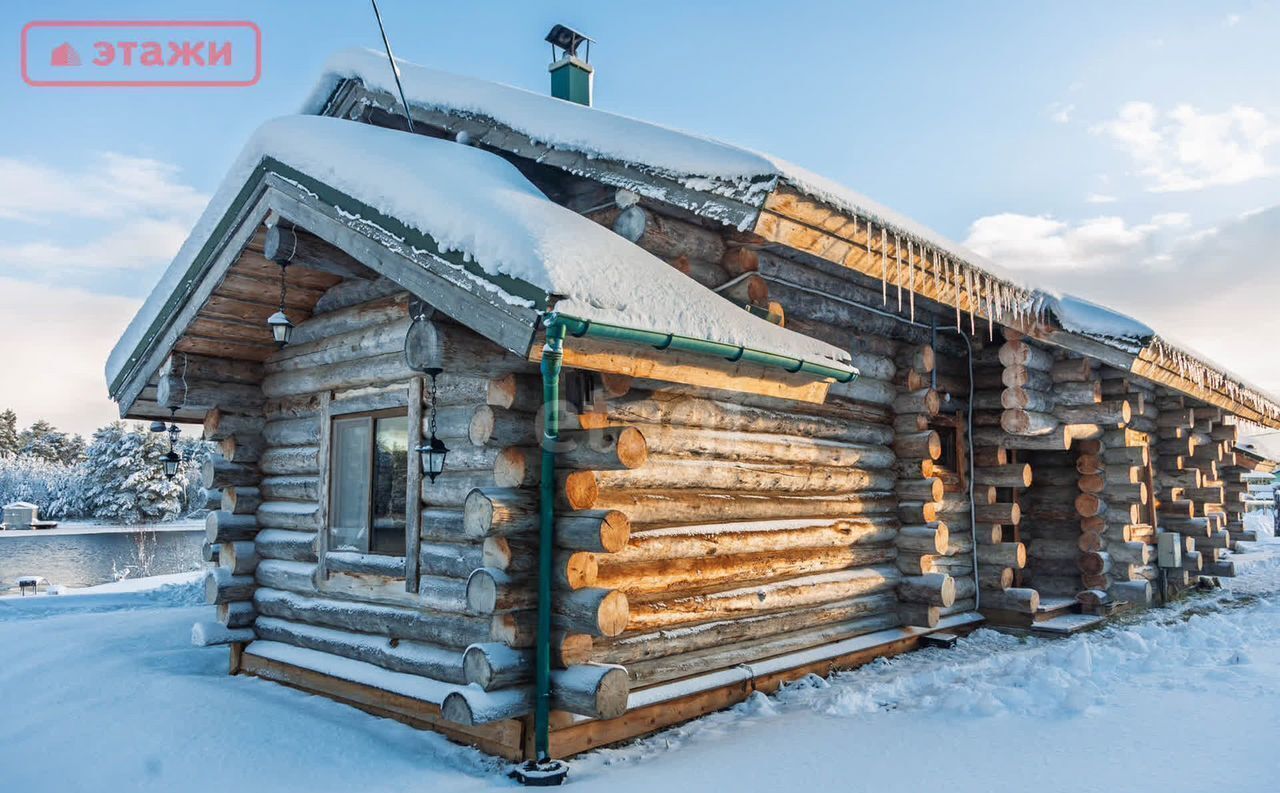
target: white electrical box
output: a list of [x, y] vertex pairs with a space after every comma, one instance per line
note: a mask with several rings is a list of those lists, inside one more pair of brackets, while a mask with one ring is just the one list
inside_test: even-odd
[[1163, 568], [1182, 568], [1182, 554], [1183, 538], [1181, 534], [1166, 532], [1157, 535], [1158, 565]]

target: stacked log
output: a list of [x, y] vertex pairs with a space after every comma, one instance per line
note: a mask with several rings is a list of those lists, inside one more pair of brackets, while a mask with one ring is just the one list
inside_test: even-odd
[[206, 517], [206, 535], [203, 552], [206, 568], [204, 590], [206, 602], [217, 607], [217, 623], [193, 629], [193, 642], [202, 645], [239, 644], [251, 639], [253, 574], [257, 561], [253, 540], [260, 528], [255, 515], [258, 497], [259, 464], [263, 451], [263, 400], [259, 385], [264, 375], [262, 364], [175, 352], [162, 366], [158, 376], [158, 399], [163, 404], [205, 410], [204, 438], [217, 444], [217, 451], [202, 464], [201, 480], [210, 509]]
[[[633, 383], [627, 393], [603, 394], [589, 412], [576, 417], [570, 439], [600, 442], [625, 435], [643, 439], [648, 452], [630, 468], [619, 460], [588, 460], [561, 479], [560, 494], [568, 508], [613, 511], [633, 529], [623, 548], [596, 551], [596, 588], [626, 597], [629, 612], [622, 631], [597, 637], [590, 656], [594, 662], [625, 664], [633, 685], [647, 685], [748, 660], [762, 653], [797, 649], [900, 624], [899, 601], [936, 611], [955, 602], [954, 582], [924, 567], [908, 574], [896, 566], [907, 545], [919, 559], [946, 541], [945, 531], [916, 520], [917, 530], [901, 533], [895, 492], [903, 482], [895, 471], [892, 428], [858, 419], [866, 402], [849, 393], [822, 410], [763, 397], [747, 405], [724, 402], [683, 389], [648, 390]], [[936, 486], [920, 476], [919, 457], [913, 485], [903, 485], [903, 495], [932, 505]], [[928, 438], [911, 441], [928, 456]]]
[[[937, 357], [933, 345], [900, 343], [894, 353], [894, 382], [895, 442], [897, 479], [894, 485], [902, 527], [896, 539], [897, 567], [903, 575], [913, 577], [899, 587], [899, 613], [903, 624], [934, 627], [942, 615], [974, 610], [973, 536], [967, 531], [969, 500], [958, 471], [948, 470], [938, 463], [941, 452], [941, 433], [956, 434], [950, 426], [936, 423], [943, 402], [933, 386]], [[952, 603], [930, 602], [913, 589], [910, 580], [940, 575], [951, 578], [957, 594]], [[960, 535], [953, 536], [942, 509], [945, 500], [954, 514], [963, 514]]]
[[[660, 213], [638, 205], [624, 209], [611, 205], [586, 213], [588, 217], [628, 238], [691, 279], [741, 305], [757, 307], [764, 315], [771, 314], [769, 285], [759, 274], [761, 253], [754, 248], [737, 244], [728, 245], [719, 233], [683, 219]], [[781, 322], [781, 312], [775, 314]]]
[[1035, 591], [1020, 589], [1020, 576], [1028, 561], [1020, 530], [1022, 520], [1021, 495], [1032, 482], [1030, 466], [1018, 460], [1003, 441], [1017, 439], [999, 428], [1003, 394], [1006, 390], [1002, 377], [1004, 367], [999, 358], [1000, 347], [998, 343], [974, 350], [974, 433], [973, 444], [974, 486], [974, 512], [977, 522], [972, 525], [967, 513], [957, 517], [947, 514], [949, 520], [960, 520], [963, 527], [974, 526], [978, 542], [974, 550], [978, 564], [979, 606], [985, 615], [994, 618], [1006, 613], [1033, 614], [1038, 600]]
[[1242, 530], [1242, 522], [1233, 522], [1227, 470], [1235, 460], [1232, 452], [1237, 430], [1221, 410], [1161, 387], [1156, 394], [1156, 442], [1152, 448], [1155, 465], [1155, 495], [1161, 531], [1178, 533], [1186, 543], [1181, 570], [1164, 571], [1164, 577], [1173, 594], [1198, 582], [1201, 576], [1233, 576], [1235, 568], [1222, 557], [1237, 541], [1247, 537]]

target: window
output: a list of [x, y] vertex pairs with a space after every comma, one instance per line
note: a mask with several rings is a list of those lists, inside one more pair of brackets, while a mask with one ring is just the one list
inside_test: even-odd
[[404, 556], [406, 549], [407, 478], [409, 461], [407, 416], [402, 413], [379, 413], [333, 419], [331, 429], [329, 550]]

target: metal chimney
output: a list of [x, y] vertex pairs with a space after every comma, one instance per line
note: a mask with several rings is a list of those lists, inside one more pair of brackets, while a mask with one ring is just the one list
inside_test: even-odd
[[[588, 63], [592, 39], [566, 26], [557, 23], [544, 39], [552, 45], [552, 63], [548, 66], [551, 77], [551, 93], [554, 97], [588, 106], [592, 104], [594, 70]], [[581, 60], [576, 51], [585, 41], [586, 45], [584, 56]]]

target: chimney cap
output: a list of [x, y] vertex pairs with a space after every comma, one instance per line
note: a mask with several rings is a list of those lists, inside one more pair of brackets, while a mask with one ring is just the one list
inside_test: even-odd
[[565, 51], [566, 55], [576, 57], [578, 47], [584, 42], [593, 42], [594, 40], [589, 37], [562, 24], [555, 24], [544, 40]]

